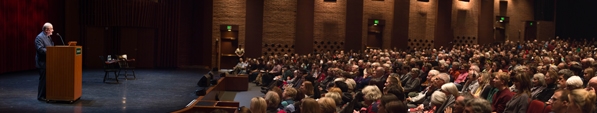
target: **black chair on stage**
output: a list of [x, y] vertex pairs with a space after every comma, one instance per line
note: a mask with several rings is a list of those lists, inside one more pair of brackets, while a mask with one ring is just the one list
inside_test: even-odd
[[122, 75], [119, 73], [123, 70], [124, 70], [124, 74], [121, 74], [125, 76], [125, 79], [128, 79], [128, 76], [126, 75], [130, 75], [126, 73], [129, 71], [129, 70], [133, 72], [132, 73], [133, 79], [136, 79], [135, 68], [134, 66], [131, 66], [127, 59], [123, 58], [120, 58], [118, 62], [119, 68], [120, 70], [118, 71], [118, 75]]
[[115, 79], [117, 83], [119, 82], [117, 78], [118, 78], [118, 74], [116, 73], [120, 70], [119, 69], [115, 67], [115, 66], [108, 63], [107, 62], [104, 58], [103, 56], [99, 56], [100, 60], [102, 61], [101, 63], [103, 64], [103, 68], [105, 73], [103, 81], [105, 83], [107, 78], [108, 78], [109, 73], [112, 72], [113, 72], [115, 76], [114, 80]]

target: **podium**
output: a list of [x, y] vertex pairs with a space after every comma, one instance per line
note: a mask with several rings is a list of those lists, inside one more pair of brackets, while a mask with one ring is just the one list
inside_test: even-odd
[[82, 93], [82, 46], [54, 46], [52, 47], [47, 47], [46, 56], [46, 98], [47, 102], [52, 101], [67, 101], [71, 103], [77, 100], [81, 97]]

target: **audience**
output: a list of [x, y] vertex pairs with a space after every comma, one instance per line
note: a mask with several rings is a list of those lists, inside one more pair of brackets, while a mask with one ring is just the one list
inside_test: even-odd
[[254, 113], [272, 112], [291, 113], [326, 113], [351, 111], [369, 113], [399, 113], [410, 112], [459, 113], [487, 113], [492, 112], [501, 113], [524, 112], [542, 103], [545, 108], [540, 111], [557, 113], [572, 112], [595, 113], [597, 80], [594, 69], [597, 68], [597, 64], [594, 60], [597, 56], [592, 50], [594, 41], [559, 40], [517, 42], [513, 41], [507, 41], [500, 43], [481, 45], [461, 45], [449, 47], [429, 48], [412, 48], [404, 50], [391, 49], [369, 49], [358, 51], [325, 51], [303, 55], [296, 54], [264, 56], [257, 58], [243, 58], [237, 67], [238, 73], [248, 73], [252, 80], [265, 86], [265, 98], [253, 98], [251, 102], [250, 111]]

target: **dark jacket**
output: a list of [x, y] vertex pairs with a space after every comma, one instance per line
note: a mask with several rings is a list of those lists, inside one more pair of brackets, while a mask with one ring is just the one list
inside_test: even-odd
[[37, 64], [35, 64], [37, 68], [46, 68], [46, 51], [47, 51], [46, 47], [50, 47], [55, 45], [54, 44], [51, 38], [51, 37], [45, 35], [43, 31], [40, 34], [39, 33], [35, 39], [36, 55], [35, 59], [36, 63]]

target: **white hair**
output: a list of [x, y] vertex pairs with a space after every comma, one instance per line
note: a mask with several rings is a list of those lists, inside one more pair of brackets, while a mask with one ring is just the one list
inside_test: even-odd
[[[566, 84], [569, 86], [572, 86], [577, 88], [581, 88], [583, 86], [583, 82], [581, 78], [578, 76], [572, 76], [566, 80]], [[571, 90], [573, 89], [568, 89]]]
[[45, 31], [47, 27], [52, 27], [53, 25], [51, 23], [47, 22], [45, 23], [44, 24], [42, 28], [42, 31]]
[[436, 105], [441, 105], [446, 101], [446, 97], [445, 93], [444, 93], [440, 91], [436, 91], [432, 93], [431, 98], [431, 104]]
[[429, 73], [429, 75], [435, 76], [439, 74], [439, 71], [437, 70], [430, 70]]
[[544, 74], [540, 73], [535, 73], [537, 74], [534, 74], [533, 78], [536, 78], [538, 81], [542, 86], [546, 86], [545, 78]]
[[479, 72], [480, 70], [478, 66], [476, 65], [471, 65], [469, 69], [473, 69], [475, 72]]
[[354, 90], [354, 89], [356, 86], [356, 81], [353, 79], [349, 78], [345, 80], [345, 82], [348, 86], [348, 88], [350, 91]]
[[447, 83], [448, 82], [450, 82], [450, 75], [446, 73], [441, 73], [436, 76], [440, 79], [441, 79]]
[[340, 78], [336, 78], [334, 81], [334, 82], [339, 81], [345, 81], [345, 78], [344, 78], [338, 77]]
[[456, 95], [460, 93], [459, 92], [457, 86], [453, 83], [447, 83], [441, 86], [441, 90], [451, 93], [452, 95]]
[[364, 97], [364, 99], [368, 100], [375, 101], [381, 98], [382, 94], [380, 90], [377, 86], [373, 85], [369, 85], [364, 88], [363, 88], [361, 92], [363, 93]]

